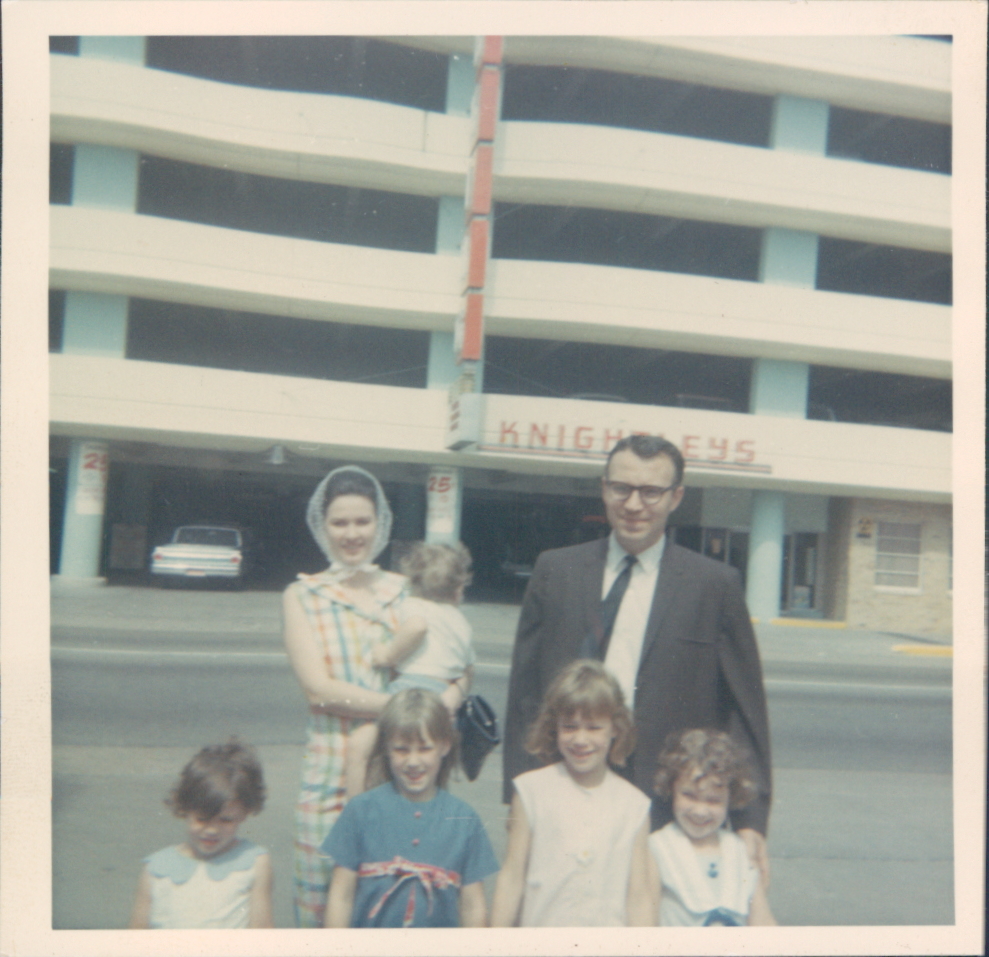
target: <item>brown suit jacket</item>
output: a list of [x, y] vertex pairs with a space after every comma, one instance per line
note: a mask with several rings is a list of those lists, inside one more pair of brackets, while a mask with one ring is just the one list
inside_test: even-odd
[[[736, 569], [668, 542], [664, 551], [640, 661], [634, 707], [637, 743], [629, 771], [630, 780], [651, 796], [658, 755], [670, 731], [709, 726], [726, 730], [750, 751], [756, 771], [760, 794], [752, 804], [731, 813], [734, 828], [751, 827], [766, 833], [771, 793], [771, 768], [768, 724], [761, 666], [756, 641]], [[505, 729], [504, 758], [504, 801], [511, 801], [513, 777], [538, 765], [538, 761], [524, 751], [525, 734], [553, 677], [568, 663], [585, 653], [600, 636], [601, 591], [608, 541], [602, 540], [540, 554], [523, 601], [513, 654]], [[655, 827], [669, 819], [670, 810], [664, 801], [654, 807]]]

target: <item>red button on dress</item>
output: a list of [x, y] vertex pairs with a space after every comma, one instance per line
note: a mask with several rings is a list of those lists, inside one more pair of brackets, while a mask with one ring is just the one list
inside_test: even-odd
[[414, 813], [414, 817], [417, 818], [421, 818], [423, 812], [419, 811], [415, 811]]
[[420, 841], [420, 839], [416, 838], [412, 840], [413, 847], [419, 845]]

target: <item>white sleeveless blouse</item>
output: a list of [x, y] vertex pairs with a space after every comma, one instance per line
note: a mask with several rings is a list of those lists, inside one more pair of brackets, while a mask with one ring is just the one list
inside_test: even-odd
[[626, 922], [626, 905], [634, 839], [649, 813], [650, 801], [643, 793], [609, 769], [601, 786], [585, 788], [574, 781], [563, 762], [519, 775], [514, 782], [531, 828], [531, 843], [522, 910], [521, 926], [623, 926]]

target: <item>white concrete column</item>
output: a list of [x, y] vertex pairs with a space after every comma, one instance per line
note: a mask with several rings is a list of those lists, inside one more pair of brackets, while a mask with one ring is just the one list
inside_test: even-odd
[[427, 485], [427, 503], [425, 541], [434, 544], [454, 544], [460, 540], [462, 501], [462, 470], [458, 468], [436, 467], [430, 469]]
[[786, 498], [783, 492], [756, 490], [753, 494], [747, 576], [746, 598], [750, 614], [761, 621], [768, 621], [778, 616], [780, 611], [785, 523], [785, 510]]
[[61, 584], [101, 585], [106, 583], [99, 573], [108, 468], [108, 448], [105, 443], [86, 440], [72, 439], [70, 447], [68, 475], [59, 568], [55, 581]]

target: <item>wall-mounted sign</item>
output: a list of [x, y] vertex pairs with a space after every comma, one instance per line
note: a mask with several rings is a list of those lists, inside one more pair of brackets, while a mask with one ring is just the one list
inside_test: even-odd
[[482, 395], [474, 391], [476, 379], [472, 369], [466, 369], [450, 386], [448, 392], [448, 418], [445, 448], [456, 451], [479, 442], [481, 437], [482, 409], [483, 399]]
[[74, 500], [74, 508], [77, 515], [103, 515], [104, 507], [108, 470], [108, 446], [100, 442], [82, 442], [80, 448], [79, 461]]
[[558, 456], [605, 457], [619, 440], [631, 434], [655, 434], [668, 439], [678, 446], [688, 464], [694, 467], [737, 470], [770, 474], [771, 466], [758, 463], [755, 440], [725, 436], [694, 434], [667, 434], [603, 426], [580, 425], [575, 423], [500, 419], [497, 423], [488, 423], [481, 449], [485, 451], [534, 453]]
[[426, 540], [432, 542], [456, 539], [457, 525], [460, 476], [458, 468], [430, 468], [427, 486]]

